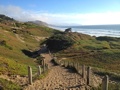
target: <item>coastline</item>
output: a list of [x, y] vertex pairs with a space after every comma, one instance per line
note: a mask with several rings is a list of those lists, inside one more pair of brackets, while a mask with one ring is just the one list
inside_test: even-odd
[[50, 26], [48, 27], [56, 29], [62, 31], [63, 31], [68, 28], [71, 27], [73, 32], [76, 32], [90, 35], [91, 36], [97, 36], [95, 37], [104, 36], [113, 37], [120, 38], [120, 30], [118, 29], [99, 29], [95, 28], [97, 29], [93, 28], [94, 29], [90, 28], [84, 28], [69, 26], [64, 26], [66, 27], [58, 26]]

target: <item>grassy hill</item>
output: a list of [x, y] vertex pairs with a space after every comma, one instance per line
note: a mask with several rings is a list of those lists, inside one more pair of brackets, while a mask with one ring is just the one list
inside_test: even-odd
[[[39, 43], [43, 43], [46, 40], [46, 44], [49, 40], [52, 41], [56, 40], [53, 44], [58, 48], [60, 48], [58, 46], [63, 49], [57, 49], [59, 50], [56, 54], [58, 58], [59, 59], [66, 58], [66, 60], [68, 60], [72, 62], [77, 62], [81, 64], [81, 65], [84, 64], [88, 66], [93, 66], [96, 73], [101, 74], [108, 74], [112, 77], [114, 77], [118, 80], [120, 80], [120, 76], [118, 74], [120, 74], [120, 38], [108, 37], [92, 37], [88, 35], [74, 32], [65, 33], [60, 31], [49, 28], [45, 26], [39, 26], [39, 25], [27, 22], [19, 22], [11, 18], [4, 15], [0, 15], [0, 74], [5, 74], [9, 75], [14, 74], [23, 75], [27, 75], [27, 66], [29, 65], [36, 70], [36, 67], [37, 63], [35, 62], [35, 58], [32, 58], [32, 54], [33, 55], [35, 51], [39, 50], [41, 44]], [[1, 79], [0, 80], [0, 85], [2, 85], [2, 81], [5, 81]], [[115, 73], [117, 73], [118, 77], [113, 75], [115, 75]], [[68, 45], [63, 47], [61, 46], [61, 45]], [[57, 40], [60, 43], [55, 43]], [[64, 42], [64, 44], [61, 43]]]
[[[31, 58], [33, 53], [31, 52], [34, 52], [40, 48], [40, 44], [44, 39], [49, 37], [55, 33], [60, 31], [58, 31], [44, 26], [41, 26], [34, 24], [26, 22], [25, 23], [21, 22], [19, 22], [11, 18], [4, 15], [0, 15], [0, 52], [0, 72], [3, 74], [15, 74], [26, 75], [27, 73], [27, 66], [30, 65], [34, 67], [37, 63], [34, 62], [34, 58]], [[26, 55], [29, 53], [31, 55]], [[21, 67], [22, 65], [24, 68], [24, 69]], [[18, 70], [19, 67], [19, 72]]]
[[76, 62], [81, 64], [82, 65], [90, 66], [94, 67], [94, 72], [99, 74], [102, 75], [108, 74], [111, 78], [113, 78], [117, 80], [120, 80], [120, 75], [119, 77], [120, 71], [120, 38], [112, 37], [92, 37], [88, 35], [82, 34], [80, 33], [71, 32], [62, 34], [67, 36], [74, 41], [74, 44], [67, 48], [56, 53], [58, 59], [63, 59], [61, 58], [68, 60], [72, 62]]
[[[92, 37], [88, 35], [74, 32], [69, 32], [67, 33], [63, 32], [61, 36], [62, 38], [64, 37], [66, 37], [70, 38], [66, 42], [69, 42], [71, 40], [75, 43], [66, 48], [59, 50], [56, 52], [54, 52], [58, 60], [63, 60], [70, 63], [74, 62], [75, 63], [79, 63], [80, 65], [91, 66], [92, 68], [92, 72], [95, 74], [99, 74], [97, 75], [103, 76], [108, 75], [110, 79], [115, 81], [118, 83], [109, 83], [109, 89], [112, 90], [116, 90], [120, 89], [120, 38], [110, 37]], [[54, 44], [58, 47], [56, 48], [60, 48], [59, 45], [62, 47], [63, 44], [61, 44], [57, 43], [57, 42], [61, 41], [61, 43], [65, 42], [63, 41], [65, 40], [59, 38], [59, 36], [53, 36], [49, 38], [48, 41], [47, 40], [48, 47], [52, 45], [48, 43], [49, 42], [54, 40], [54, 42], [52, 46], [54, 46]], [[50, 49], [52, 50], [50, 51], [54, 51], [54, 48]], [[100, 89], [93, 89], [96, 90], [102, 90]], [[101, 86], [97, 87], [100, 88], [101, 88]], [[67, 46], [67, 44], [64, 44], [65, 45]]]
[[[39, 50], [41, 46], [40, 45], [45, 39], [50, 37], [51, 36], [55, 33], [59, 32], [61, 31], [55, 30], [53, 29], [45, 26], [39, 25], [33, 23], [25, 22], [21, 22], [14, 20], [14, 19], [4, 15], [0, 15], [0, 75], [15, 75], [26, 76], [28, 73], [27, 69], [29, 64], [32, 68], [33, 70], [33, 74], [37, 69], [37, 67], [38, 63], [34, 60], [37, 59], [32, 57], [35, 53], [35, 52]], [[21, 90], [19, 86], [13, 83], [8, 81], [1, 78], [0, 79], [0, 89], [2, 86], [4, 90]]]

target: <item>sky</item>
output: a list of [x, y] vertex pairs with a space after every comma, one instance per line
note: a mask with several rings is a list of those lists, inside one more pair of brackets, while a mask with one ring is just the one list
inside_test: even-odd
[[31, 21], [38, 20], [49, 23], [49, 24], [58, 25], [96, 25], [113, 24], [120, 24], [120, 0], [0, 0], [0, 14], [4, 14], [13, 18], [20, 21]]

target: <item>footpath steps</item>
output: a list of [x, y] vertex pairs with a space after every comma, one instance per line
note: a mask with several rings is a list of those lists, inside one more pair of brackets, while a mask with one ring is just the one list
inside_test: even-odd
[[54, 66], [46, 78], [42, 80], [38, 80], [27, 88], [24, 90], [70, 90], [68, 89], [75, 90], [85, 90], [84, 81], [81, 76], [73, 72], [68, 70], [69, 69], [65, 69], [64, 67], [57, 66]]
[[[49, 54], [45, 54], [42, 56], [44, 56], [46, 61], [50, 67], [50, 70], [49, 74], [46, 76], [47, 77], [41, 80], [37, 80], [31, 85], [30, 85], [23, 90], [85, 90], [85, 82], [83, 78], [81, 76], [74, 72], [70, 69], [65, 68], [61, 66], [54, 66], [51, 62], [50, 60], [52, 59], [50, 58]], [[89, 90], [88, 88], [87, 90]]]

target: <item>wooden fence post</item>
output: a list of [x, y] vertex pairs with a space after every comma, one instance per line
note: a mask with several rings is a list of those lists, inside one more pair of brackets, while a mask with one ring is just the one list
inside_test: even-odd
[[46, 68], [48, 71], [49, 67], [48, 64], [46, 64]]
[[74, 63], [74, 67], [76, 71], [76, 65], [78, 64]]
[[77, 63], [77, 71], [79, 74], [79, 63]]
[[73, 68], [75, 68], [75, 63], [73, 61]]
[[76, 62], [75, 66], [77, 73], [78, 71], [78, 66], [77, 68], [78, 64]]
[[61, 67], [62, 63], [59, 59], [59, 64]]
[[68, 60], [68, 64], [67, 67], [70, 67], [70, 62]]
[[73, 61], [71, 66], [74, 67], [74, 64]]
[[45, 59], [43, 59], [43, 72], [45, 72]]
[[49, 54], [53, 59], [53, 57], [49, 49], [48, 50]]
[[75, 83], [77, 86], [77, 74], [75, 74]]
[[53, 57], [54, 60], [56, 64], [60, 64], [59, 63], [57, 59], [57, 57]]
[[65, 68], [67, 65], [65, 61], [64, 64]]
[[44, 64], [44, 57], [42, 57], [42, 67]]
[[85, 80], [85, 65], [82, 65], [82, 76]]
[[41, 75], [41, 66], [39, 64], [38, 69], [38, 75]]
[[102, 82], [102, 90], [108, 90], [108, 88], [109, 78], [107, 74], [103, 79]]
[[63, 65], [65, 68], [65, 61], [63, 61]]
[[60, 65], [61, 67], [62, 65], [62, 60], [59, 61]]
[[65, 62], [65, 67], [67, 67], [67, 62]]
[[91, 67], [88, 67], [87, 70], [87, 85], [91, 85], [92, 81], [91, 83]]
[[29, 65], [28, 67], [28, 79], [30, 86], [32, 83], [32, 69]]
[[71, 62], [69, 62], [69, 67], [71, 67]]

